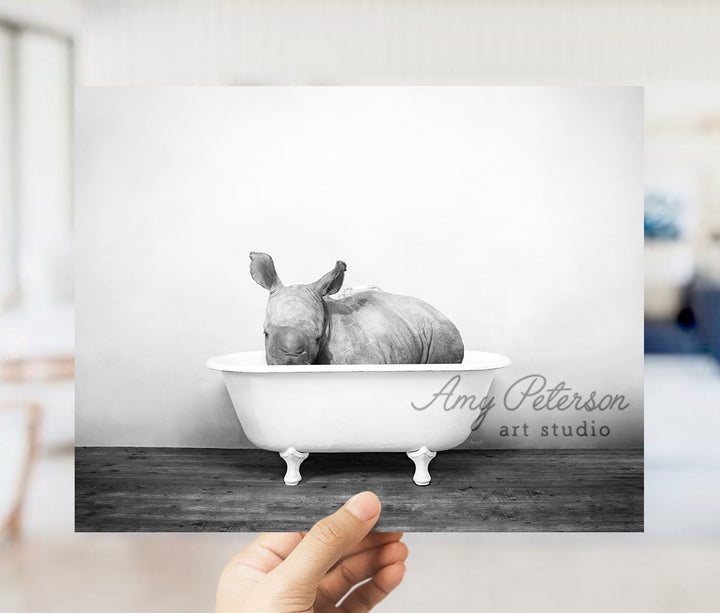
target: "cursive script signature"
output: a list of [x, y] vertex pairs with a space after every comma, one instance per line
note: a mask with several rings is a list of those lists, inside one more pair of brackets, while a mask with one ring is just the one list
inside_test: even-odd
[[589, 412], [596, 411], [606, 411], [615, 408], [620, 411], [626, 410], [629, 406], [624, 395], [613, 395], [607, 394], [598, 399], [597, 391], [592, 391], [586, 398], [574, 391], [562, 381], [552, 387], [548, 387], [547, 379], [543, 376], [538, 374], [532, 374], [517, 380], [507, 391], [504, 397], [505, 408], [509, 411], [514, 411], [518, 409], [527, 401], [535, 411], [545, 410], [550, 411], [563, 411], [571, 409]]
[[440, 403], [445, 411], [460, 409], [467, 407], [470, 411], [479, 411], [478, 417], [473, 421], [472, 428], [474, 430], [478, 428], [483, 422], [488, 413], [494, 405], [494, 400], [485, 397], [478, 399], [476, 395], [472, 395], [456, 394], [456, 390], [461, 381], [461, 375], [453, 375], [443, 386], [440, 390], [432, 395], [432, 399], [424, 406], [418, 406], [412, 401], [411, 406], [416, 410], [421, 411], [425, 410], [432, 406], [434, 403], [444, 396], [444, 400]]
[[[592, 391], [585, 397], [566, 386], [564, 380], [549, 388], [546, 377], [538, 374], [532, 374], [519, 379], [509, 387], [503, 398], [505, 408], [509, 411], [515, 411], [528, 404], [534, 411], [564, 411], [572, 409], [578, 411], [605, 411], [613, 409], [624, 411], [630, 406], [624, 395], [613, 395], [607, 394], [600, 397], [596, 391]], [[457, 391], [461, 381], [461, 375], [454, 375], [436, 392], [432, 394], [428, 402], [423, 405], [419, 405], [411, 401], [412, 408], [418, 411], [423, 411], [433, 406], [441, 407], [445, 411], [449, 411], [467, 408], [472, 411], [478, 411], [478, 417], [473, 421], [472, 430], [477, 429], [484, 421], [488, 413], [495, 405], [494, 397], [479, 397], [473, 394], [461, 394]]]

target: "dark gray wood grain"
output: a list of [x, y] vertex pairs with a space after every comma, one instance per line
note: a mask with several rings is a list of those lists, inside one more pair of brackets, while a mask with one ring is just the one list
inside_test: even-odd
[[76, 449], [76, 531], [306, 531], [314, 521], [338, 508], [350, 495], [367, 489], [376, 492], [384, 506], [376, 531], [643, 531], [643, 450], [455, 450], [440, 452], [430, 465], [432, 484], [421, 488], [412, 483], [413, 463], [403, 454], [382, 453], [352, 454], [312, 454], [302, 465], [303, 482], [293, 488], [283, 484], [285, 463], [277, 454], [260, 450], [89, 447]]

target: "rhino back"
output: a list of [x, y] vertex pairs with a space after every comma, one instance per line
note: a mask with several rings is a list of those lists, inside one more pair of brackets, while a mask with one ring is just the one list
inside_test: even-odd
[[457, 363], [463, 360], [463, 345], [459, 332], [449, 319], [432, 306], [419, 299], [376, 291], [358, 292], [341, 300], [325, 299], [325, 308], [327, 325], [316, 362], [328, 364], [370, 364]]

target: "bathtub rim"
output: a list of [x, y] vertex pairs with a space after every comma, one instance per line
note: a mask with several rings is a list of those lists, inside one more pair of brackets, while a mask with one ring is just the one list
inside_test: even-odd
[[251, 373], [316, 373], [361, 372], [450, 372], [495, 370], [512, 365], [510, 358], [501, 354], [466, 349], [463, 363], [437, 364], [369, 364], [347, 365], [269, 365], [265, 364], [265, 350], [255, 350], [220, 355], [209, 359], [206, 363], [207, 368], [222, 372]]

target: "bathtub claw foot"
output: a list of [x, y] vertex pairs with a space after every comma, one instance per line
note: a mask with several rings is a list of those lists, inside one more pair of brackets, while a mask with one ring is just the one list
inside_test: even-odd
[[416, 485], [423, 486], [429, 485], [431, 479], [428, 468], [430, 461], [436, 456], [436, 452], [431, 451], [426, 447], [423, 446], [418, 450], [407, 452], [407, 456], [415, 463], [415, 472], [413, 478]]
[[279, 454], [285, 461], [287, 465], [287, 470], [284, 479], [285, 484], [292, 486], [296, 485], [301, 481], [300, 468], [301, 463], [309, 456], [309, 453], [301, 452], [292, 447]]

